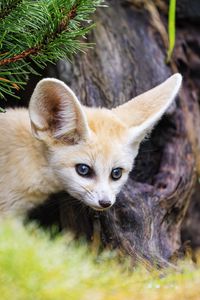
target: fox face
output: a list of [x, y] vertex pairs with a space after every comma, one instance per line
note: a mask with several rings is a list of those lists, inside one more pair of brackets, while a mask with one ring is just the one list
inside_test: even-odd
[[[112, 114], [103, 110], [98, 111], [98, 118], [102, 117], [102, 121], [96, 119], [95, 123], [99, 128], [93, 127], [90, 121], [90, 117], [93, 118], [97, 111], [91, 111], [91, 116], [86, 111], [86, 115], [88, 120], [89, 130], [87, 139], [81, 141], [74, 145], [57, 144], [50, 147], [49, 164], [52, 166], [57, 177], [62, 184], [64, 189], [74, 197], [84, 202], [84, 203], [97, 210], [102, 210], [112, 206], [115, 202], [117, 195], [126, 181], [129, 173], [132, 168], [134, 158], [137, 154], [139, 144], [134, 146], [129, 141], [127, 128], [116, 119], [111, 121]], [[115, 131], [117, 127], [119, 131]]]
[[137, 97], [122, 105], [111, 110], [104, 108], [92, 108], [86, 107], [81, 104], [72, 90], [61, 81], [54, 79], [44, 79], [39, 82], [34, 91], [30, 101], [29, 110], [32, 132], [35, 138], [45, 145], [46, 153], [45, 153], [49, 166], [59, 183], [62, 190], [65, 190], [74, 197], [96, 210], [102, 210], [107, 209], [115, 203], [116, 197], [125, 183], [134, 164], [134, 160], [137, 155], [140, 143], [158, 121], [170, 105], [178, 92], [181, 84], [181, 74], [175, 74], [163, 83], [155, 88]]

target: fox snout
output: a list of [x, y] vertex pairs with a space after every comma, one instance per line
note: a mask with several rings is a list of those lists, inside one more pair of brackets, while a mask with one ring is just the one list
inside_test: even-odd
[[112, 204], [110, 200], [106, 198], [99, 200], [99, 203], [102, 208], [109, 208]]
[[111, 207], [114, 203], [112, 203], [109, 199], [105, 198], [103, 198], [99, 200], [98, 201], [96, 204], [88, 205], [91, 207], [95, 210], [100, 211], [106, 210]]
[[97, 194], [99, 193], [95, 193], [94, 192], [93, 197], [84, 197], [81, 199], [85, 204], [89, 206], [95, 210], [97, 210], [101, 211], [106, 210], [114, 205], [116, 199], [114, 195], [111, 197], [110, 197], [104, 193], [104, 195]]

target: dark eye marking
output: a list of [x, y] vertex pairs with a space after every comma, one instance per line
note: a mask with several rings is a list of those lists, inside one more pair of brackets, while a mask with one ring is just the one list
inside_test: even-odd
[[124, 169], [120, 168], [114, 168], [113, 170], [112, 168], [111, 175], [112, 180], [116, 180], [115, 181], [120, 179], [122, 175], [122, 170]]
[[94, 172], [88, 165], [84, 164], [77, 164], [75, 167], [76, 171], [80, 176], [85, 177], [93, 177], [91, 176], [95, 173]]

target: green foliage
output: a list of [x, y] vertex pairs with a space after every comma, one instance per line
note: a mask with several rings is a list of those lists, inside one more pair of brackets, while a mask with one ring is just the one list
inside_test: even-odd
[[171, 58], [175, 44], [176, 28], [175, 19], [176, 21], [176, 0], [170, 0], [169, 4], [169, 8], [168, 25], [168, 30], [169, 42], [169, 46], [167, 54], [167, 62], [169, 62]]
[[80, 36], [82, 39], [94, 25], [90, 25], [90, 16], [103, 1], [101, 0], [17, 0], [2, 0], [0, 6], [0, 98], [4, 98], [6, 94], [14, 95], [17, 90], [23, 87], [30, 73], [36, 73], [35, 66], [39, 66], [41, 68], [45, 67], [48, 62], [54, 62], [60, 59], [70, 59], [71, 55], [78, 51], [83, 50], [89, 45], [80, 40]]
[[91, 253], [89, 248], [82, 242], [73, 242], [70, 236], [57, 236], [57, 238], [50, 240], [49, 235], [33, 226], [25, 229], [21, 224], [13, 221], [7, 222], [1, 220], [0, 233], [0, 291], [1, 299], [6, 300], [59, 300], [63, 299], [72, 300], [85, 300], [89, 299], [96, 300], [125, 300], [129, 299], [150, 300], [175, 300], [179, 299], [184, 300], [188, 299], [192, 300], [199, 299], [200, 291], [200, 269], [197, 265], [196, 269], [190, 262], [186, 261], [179, 264], [183, 272], [176, 272], [171, 269], [165, 270], [165, 276], [161, 276], [157, 271], [148, 274], [141, 265], [130, 271], [127, 263], [119, 264], [117, 257], [114, 253], [108, 251], [96, 257]]
[[20, 0], [3, 0], [5, 1], [1, 1], [0, 4], [0, 14], [1, 18], [2, 18], [9, 14], [10, 12], [14, 7], [22, 1]]

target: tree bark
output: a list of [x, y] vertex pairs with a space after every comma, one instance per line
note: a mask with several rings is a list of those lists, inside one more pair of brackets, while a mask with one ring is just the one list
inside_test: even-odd
[[[71, 228], [78, 236], [84, 234], [90, 240], [95, 239], [99, 232], [102, 245], [121, 249], [125, 253], [131, 256], [134, 261], [145, 261], [164, 266], [181, 246], [180, 237], [181, 226], [190, 201], [196, 178], [196, 156], [198, 145], [198, 140], [195, 129], [197, 125], [194, 115], [199, 119], [199, 110], [197, 100], [191, 97], [185, 84], [179, 97], [152, 133], [151, 138], [142, 144], [134, 168], [126, 185], [118, 196], [116, 205], [106, 212], [96, 212], [74, 200], [67, 193], [52, 198], [49, 203], [57, 208], [57, 215], [61, 228]], [[141, 10], [126, 1], [109, 1], [109, 7], [99, 9], [95, 17], [97, 26], [88, 39], [96, 44], [94, 48], [76, 57], [72, 64], [64, 61], [59, 62], [56, 67], [49, 68], [47, 75], [59, 78], [71, 86], [78, 96], [82, 103], [91, 106], [105, 106], [109, 108], [116, 106], [149, 89], [165, 80], [173, 72], [165, 63], [166, 49], [164, 49], [160, 36], [152, 26], [150, 20], [150, 16], [145, 9]], [[42, 215], [43, 209], [41, 209], [32, 215]], [[49, 213], [52, 214], [53, 209], [46, 209]]]
[[[184, 76], [184, 85], [185, 97], [190, 98], [190, 105], [193, 105], [193, 113], [191, 113], [189, 122], [190, 132], [189, 137], [193, 140], [194, 150], [196, 158], [196, 165], [199, 178], [200, 172], [200, 127], [199, 104], [198, 102], [200, 98], [200, 37], [199, 33], [200, 17], [200, 2], [197, 0], [192, 1], [186, 0], [183, 1], [179, 0], [178, 3], [177, 19], [179, 26], [177, 31], [176, 44], [176, 62], [181, 72]], [[200, 190], [200, 185], [198, 180], [195, 187], [194, 193], [190, 202], [190, 205], [185, 218], [181, 229], [182, 233], [182, 242], [190, 245], [192, 249], [196, 249], [200, 247], [200, 200], [199, 196]]]

